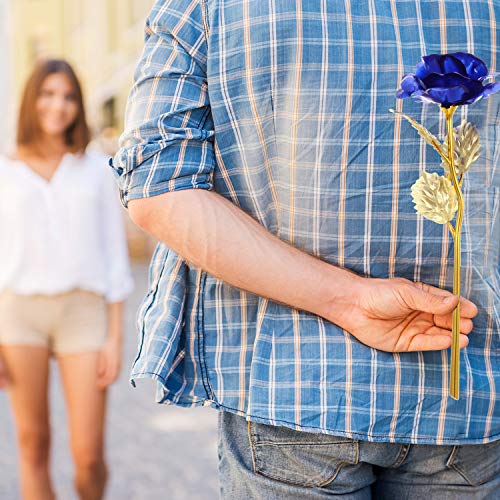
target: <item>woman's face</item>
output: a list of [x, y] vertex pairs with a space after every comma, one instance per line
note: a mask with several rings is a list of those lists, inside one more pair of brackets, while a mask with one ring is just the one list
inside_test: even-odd
[[41, 86], [38, 98], [37, 97], [36, 108], [38, 115], [38, 120], [43, 133], [50, 136], [62, 136], [71, 124], [72, 125], [76, 118], [78, 113], [78, 106], [75, 91], [69, 78], [63, 73], [54, 73], [45, 78]]

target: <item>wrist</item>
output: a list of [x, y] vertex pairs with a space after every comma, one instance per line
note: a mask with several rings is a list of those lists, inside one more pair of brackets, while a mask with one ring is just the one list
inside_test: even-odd
[[325, 278], [323, 282], [322, 298], [319, 302], [320, 306], [317, 314], [321, 316], [344, 329], [349, 330], [353, 318], [360, 307], [360, 300], [363, 288], [366, 284], [366, 278], [360, 276], [349, 270], [329, 265], [329, 269], [325, 274]]

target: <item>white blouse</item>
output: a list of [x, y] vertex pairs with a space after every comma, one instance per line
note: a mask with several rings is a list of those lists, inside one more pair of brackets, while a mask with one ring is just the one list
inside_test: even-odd
[[107, 157], [96, 152], [88, 152], [83, 155], [66, 154], [49, 182], [23, 162], [0, 156], [0, 291], [9, 288], [19, 294], [57, 294], [77, 287], [103, 294], [108, 303], [121, 301], [129, 295], [134, 286], [131, 272], [124, 225], [123, 210], [112, 173], [107, 166]]

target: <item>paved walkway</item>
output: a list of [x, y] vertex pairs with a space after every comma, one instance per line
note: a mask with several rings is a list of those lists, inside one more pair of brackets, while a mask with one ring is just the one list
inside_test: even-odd
[[[155, 403], [155, 382], [147, 380], [139, 380], [135, 389], [128, 382], [128, 371], [136, 353], [135, 313], [147, 287], [147, 264], [134, 264], [136, 287], [134, 294], [128, 301], [126, 337], [123, 368], [120, 378], [111, 388], [109, 398], [107, 445], [107, 456], [111, 475], [105, 500], [216, 500], [218, 496], [216, 435], [217, 412], [208, 408], [185, 409]], [[73, 500], [77, 499], [72, 486], [72, 464], [69, 452], [64, 404], [56, 363], [52, 362], [50, 401], [52, 412], [52, 474], [58, 500]], [[13, 500], [20, 499], [16, 464], [17, 455], [12, 418], [5, 393], [0, 390], [0, 500]]]

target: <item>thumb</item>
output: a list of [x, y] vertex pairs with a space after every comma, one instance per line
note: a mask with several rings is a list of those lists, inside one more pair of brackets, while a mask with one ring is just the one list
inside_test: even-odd
[[446, 295], [439, 295], [414, 287], [409, 294], [409, 297], [405, 297], [409, 306], [416, 310], [439, 315], [445, 315], [451, 313], [457, 305], [459, 300], [458, 296], [450, 293]]

